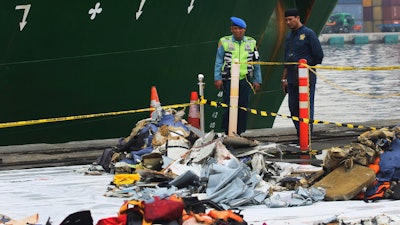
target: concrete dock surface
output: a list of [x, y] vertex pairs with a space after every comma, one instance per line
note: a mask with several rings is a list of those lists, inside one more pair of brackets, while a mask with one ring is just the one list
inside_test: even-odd
[[372, 43], [370, 44], [384, 43], [386, 44], [399, 43], [400, 37], [400, 32], [382, 32], [366, 33], [362, 33], [356, 32], [358, 33], [342, 33], [320, 34], [319, 39], [322, 45], [331, 45], [354, 44], [367, 44]]
[[[116, 146], [120, 137], [115, 138], [99, 140], [77, 141], [54, 144], [35, 144], [4, 146], [0, 146], [0, 170], [21, 169], [47, 167], [91, 164], [100, 156], [105, 148]], [[333, 147], [338, 147], [347, 145], [357, 140], [357, 136], [373, 127], [378, 128], [388, 127], [390, 128], [400, 124], [400, 119], [391, 119], [389, 120], [383, 120], [371, 121], [363, 123], [355, 123], [355, 125], [362, 125], [366, 128], [358, 129], [350, 128], [347, 126], [340, 126], [332, 124], [325, 125], [321, 124], [314, 125], [314, 129], [311, 142], [310, 149], [319, 151]], [[297, 139], [294, 127], [286, 127], [284, 128], [277, 128], [255, 129], [249, 130], [242, 134], [242, 137], [263, 142], [267, 142], [278, 143], [286, 147], [285, 149], [292, 152], [301, 152], [294, 147], [289, 146], [289, 143], [296, 142]]]

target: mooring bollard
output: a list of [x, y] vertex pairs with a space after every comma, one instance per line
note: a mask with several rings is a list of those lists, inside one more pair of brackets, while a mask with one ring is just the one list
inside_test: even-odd
[[299, 60], [298, 72], [299, 76], [298, 75], [299, 89], [299, 118], [303, 118], [299, 123], [299, 137], [300, 151], [304, 151], [309, 149], [309, 123], [303, 122], [303, 120], [309, 122], [309, 86], [309, 74], [308, 69], [306, 65], [308, 60], [302, 59]]

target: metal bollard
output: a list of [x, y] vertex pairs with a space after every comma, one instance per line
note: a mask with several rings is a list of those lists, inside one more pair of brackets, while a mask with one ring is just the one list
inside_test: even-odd
[[[199, 94], [201, 98], [204, 98], [204, 87], [205, 83], [203, 82], [204, 78], [204, 75], [202, 74], [198, 74], [198, 78], [199, 84], [198, 82], [199, 88]], [[200, 104], [200, 127], [201, 131], [205, 132], [204, 112], [204, 105], [202, 104]]]

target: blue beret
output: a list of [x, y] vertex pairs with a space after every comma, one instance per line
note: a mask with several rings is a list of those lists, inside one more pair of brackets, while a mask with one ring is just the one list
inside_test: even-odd
[[240, 18], [236, 17], [232, 17], [230, 18], [233, 26], [238, 26], [242, 28], [246, 28], [247, 26], [244, 20]]

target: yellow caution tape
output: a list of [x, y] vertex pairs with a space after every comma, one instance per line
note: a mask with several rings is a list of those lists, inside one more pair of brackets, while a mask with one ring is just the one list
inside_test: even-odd
[[[114, 112], [103, 113], [91, 114], [84, 115], [70, 116], [54, 118], [43, 119], [31, 120], [12, 122], [0, 123], [0, 128], [7, 128], [14, 127], [31, 125], [47, 123], [66, 121], [94, 118], [98, 117], [111, 116], [121, 115], [128, 114], [143, 112], [151, 111], [155, 109], [153, 108], [143, 108], [145, 109], [130, 110]], [[163, 109], [178, 108], [182, 108], [187, 107], [194, 104], [199, 104], [197, 103], [185, 103], [183, 104], [176, 104], [172, 105], [162, 106]]]
[[[145, 109], [130, 110], [114, 112], [92, 114], [73, 116], [61, 117], [44, 119], [32, 120], [20, 121], [14, 122], [0, 123], [0, 128], [6, 128], [39, 124], [55, 122], [67, 121], [100, 117], [121, 115], [134, 113], [145, 112], [154, 110], [154, 108], [143, 108]], [[242, 110], [247, 111], [255, 115], [259, 115], [263, 117], [271, 116], [274, 117], [278, 116], [284, 118], [291, 119], [295, 121], [301, 121], [305, 123], [320, 124], [333, 124], [337, 126], [350, 128], [355, 129], [368, 128], [361, 125], [357, 125], [346, 123], [342, 123], [325, 121], [315, 120], [311, 120], [307, 118], [301, 118], [294, 116], [285, 115], [272, 112], [262, 111], [257, 110], [243, 107], [236, 107]], [[215, 101], [210, 101], [200, 96], [200, 100], [197, 102], [187, 103], [181, 104], [177, 104], [162, 106], [163, 109], [180, 108], [184, 108], [193, 105], [198, 104], [209, 105], [213, 107], [222, 107], [226, 108], [231, 106], [224, 103]], [[376, 130], [376, 127], [367, 127], [372, 130]]]
[[238, 64], [242, 64], [257, 65], [270, 65], [268, 66], [277, 65], [296, 65], [300, 63], [294, 62], [241, 62]]
[[[353, 129], [362, 129], [367, 128], [371, 130], [375, 130], [378, 128], [374, 127], [366, 127], [362, 125], [356, 125], [348, 123], [342, 123], [325, 121], [317, 120], [312, 120], [308, 118], [301, 118], [296, 116], [292, 116], [281, 114], [271, 112], [263, 111], [259, 111], [259, 110], [242, 107], [237, 107], [242, 110], [247, 111], [255, 115], [259, 115], [264, 117], [268, 116], [272, 116], [274, 117], [278, 116], [284, 118], [290, 118], [295, 121], [300, 121], [309, 124], [332, 124], [341, 127], [345, 127]], [[220, 102], [211, 101], [201, 98], [200, 102], [198, 103], [208, 105], [215, 107], [229, 107], [228, 105]]]
[[[154, 110], [154, 108], [146, 108], [144, 109], [130, 110], [114, 112], [92, 114], [73, 116], [43, 119], [31, 120], [12, 122], [0, 123], [0, 128], [5, 128], [38, 124], [55, 122], [68, 121], [82, 119], [86, 119], [99, 117], [120, 115], [143, 112]], [[317, 73], [310, 68], [326, 69], [349, 70], [391, 70], [400, 69], [400, 66], [365, 67], [354, 67], [332, 66], [310, 66], [303, 64], [308, 68], [327, 83], [341, 90], [349, 93], [372, 98], [385, 98], [389, 97], [400, 96], [400, 93], [391, 94], [387, 95], [370, 95], [357, 93], [341, 87], [329, 81], [322, 76]], [[345, 126], [349, 128], [366, 128], [361, 125], [357, 125], [342, 123], [338, 123], [326, 121], [312, 120], [307, 119], [309, 118], [300, 118], [293, 116], [283, 115], [271, 112], [262, 111], [258, 111], [254, 109], [240, 107], [240, 109], [248, 111], [253, 114], [258, 114], [262, 116], [279, 116], [283, 118], [291, 118], [292, 120], [315, 124], [334, 124], [338, 126]], [[161, 107], [165, 109], [170, 108], [180, 108], [187, 107], [194, 104], [207, 104], [213, 107], [228, 107], [228, 105], [220, 102], [210, 101], [201, 98], [199, 102], [195, 103], [176, 104], [172, 105], [165, 106]], [[278, 62], [243, 62], [247, 64], [272, 65], [289, 65], [300, 64], [295, 62], [288, 63]], [[375, 127], [369, 127], [370, 129], [375, 130]]]

